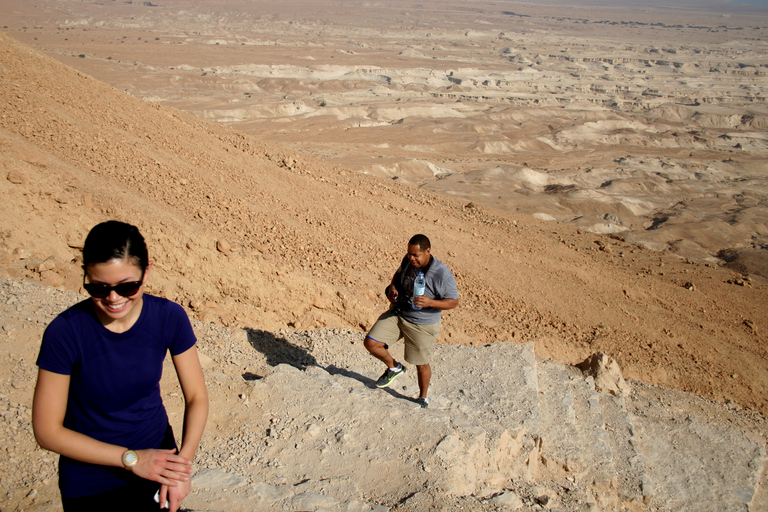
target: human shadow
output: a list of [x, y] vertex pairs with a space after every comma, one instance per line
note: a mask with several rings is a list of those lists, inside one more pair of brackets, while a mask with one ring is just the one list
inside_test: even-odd
[[403, 399], [412, 401], [411, 397], [402, 394], [389, 387], [383, 388], [377, 388], [375, 380], [350, 370], [344, 368], [340, 368], [334, 365], [328, 365], [325, 369], [330, 375], [339, 375], [356, 380], [362, 383], [367, 387], [371, 389], [380, 389], [385, 392], [386, 392], [395, 398]]
[[[332, 375], [340, 375], [360, 382], [370, 389], [381, 389], [396, 398], [410, 400], [411, 398], [390, 388], [376, 388], [376, 380], [353, 371], [331, 364], [324, 367], [304, 348], [283, 337], [279, 337], [268, 331], [246, 328], [247, 339], [249, 344], [256, 350], [264, 355], [269, 366], [276, 366], [280, 364], [287, 364], [301, 370], [305, 370], [311, 366], [318, 366]], [[245, 372], [242, 376], [245, 380], [252, 381], [261, 379], [263, 376], [250, 372]]]
[[[308, 353], [307, 350], [290, 342], [285, 338], [276, 336], [270, 332], [256, 329], [246, 328], [247, 339], [249, 344], [256, 350], [265, 355], [267, 364], [274, 367], [280, 364], [287, 364], [304, 371], [308, 366], [319, 366], [314, 356]], [[249, 372], [248, 372], [242, 376], [247, 380], [255, 380], [261, 377]]]

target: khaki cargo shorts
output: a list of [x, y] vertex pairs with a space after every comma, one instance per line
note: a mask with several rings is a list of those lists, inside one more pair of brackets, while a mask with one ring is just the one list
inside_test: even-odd
[[405, 344], [404, 357], [406, 362], [415, 365], [424, 365], [430, 362], [435, 341], [440, 331], [442, 321], [432, 324], [424, 325], [416, 324], [406, 321], [391, 310], [382, 314], [368, 333], [367, 337], [379, 342], [387, 344], [395, 344], [400, 338], [404, 339]]

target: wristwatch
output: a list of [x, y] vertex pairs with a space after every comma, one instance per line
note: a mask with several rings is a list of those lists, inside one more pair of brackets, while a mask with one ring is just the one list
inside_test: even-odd
[[138, 463], [139, 457], [137, 452], [129, 449], [125, 451], [122, 455], [122, 462], [125, 469], [130, 471], [134, 466]]

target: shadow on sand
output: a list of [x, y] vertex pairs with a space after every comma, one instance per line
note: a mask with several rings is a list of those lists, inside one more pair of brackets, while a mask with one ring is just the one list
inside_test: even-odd
[[[345, 368], [340, 368], [332, 364], [324, 367], [318, 363], [314, 356], [309, 353], [308, 349], [293, 343], [284, 337], [277, 336], [271, 332], [262, 330], [246, 328], [248, 343], [256, 350], [264, 355], [269, 366], [276, 366], [280, 364], [288, 364], [302, 371], [311, 366], [318, 366], [324, 368], [330, 375], [340, 375], [360, 382], [370, 389], [376, 389], [376, 380]], [[380, 388], [392, 396], [399, 399], [412, 400], [412, 398], [404, 395], [390, 388]], [[264, 376], [247, 372], [242, 375], [245, 380], [258, 380]]]

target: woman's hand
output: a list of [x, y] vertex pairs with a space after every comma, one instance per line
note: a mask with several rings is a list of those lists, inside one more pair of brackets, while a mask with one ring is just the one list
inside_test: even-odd
[[166, 485], [162, 485], [160, 489], [159, 496], [161, 505], [161, 509], [167, 502], [169, 506], [168, 510], [171, 512], [177, 512], [180, 507], [182, 502], [190, 493], [192, 489], [191, 481], [184, 482], [180, 482], [176, 487], [170, 487]]
[[131, 470], [138, 476], [145, 479], [157, 482], [166, 486], [175, 487], [182, 483], [189, 482], [192, 471], [191, 461], [179, 455], [175, 455], [175, 450], [168, 450], [147, 449], [136, 451], [139, 457], [137, 463]]

